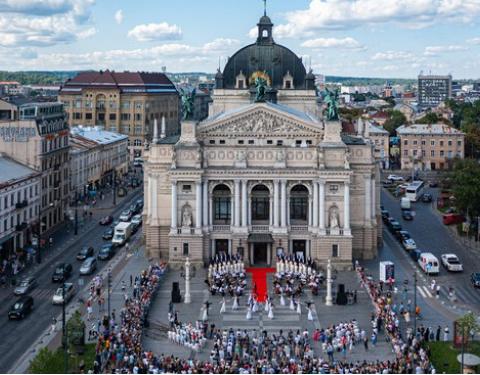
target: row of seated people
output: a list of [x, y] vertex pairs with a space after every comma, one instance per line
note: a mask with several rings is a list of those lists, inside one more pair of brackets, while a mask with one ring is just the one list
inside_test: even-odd
[[240, 256], [236, 255], [232, 256], [224, 256], [222, 257], [218, 256], [210, 260], [207, 278], [205, 281], [208, 286], [209, 290], [212, 295], [218, 295], [242, 296], [247, 285], [246, 276], [243, 260]]

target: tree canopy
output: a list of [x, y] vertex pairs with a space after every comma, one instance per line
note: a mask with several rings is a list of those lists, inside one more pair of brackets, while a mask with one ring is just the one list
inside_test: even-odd
[[456, 205], [460, 210], [471, 218], [476, 217], [480, 215], [480, 165], [475, 159], [457, 159], [454, 164], [454, 169], [452, 175], [452, 182], [454, 195], [456, 199]]
[[389, 117], [386, 121], [383, 126], [385, 130], [389, 132], [391, 136], [394, 136], [396, 130], [399, 126], [404, 125], [407, 123], [407, 119], [404, 114], [400, 111], [396, 110], [388, 110]]

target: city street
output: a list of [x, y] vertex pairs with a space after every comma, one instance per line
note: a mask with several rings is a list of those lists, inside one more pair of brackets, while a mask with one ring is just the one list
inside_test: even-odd
[[[78, 290], [89, 283], [92, 277], [104, 267], [108, 262], [97, 261], [97, 270], [90, 276], [79, 276], [79, 268], [82, 262], [76, 260], [75, 256], [82, 246], [93, 246], [96, 254], [103, 243], [108, 243], [101, 236], [107, 227], [98, 225], [99, 218], [109, 214], [117, 219], [121, 211], [129, 206], [143, 195], [141, 188], [133, 191], [113, 209], [95, 209], [92, 222], [88, 220], [80, 230], [77, 236], [73, 236], [73, 230], [67, 235], [56, 236], [54, 246], [59, 246], [61, 250], [56, 253], [54, 249], [50, 250], [55, 254], [44, 258], [42, 264], [31, 271], [23, 274], [21, 276], [31, 275], [37, 279], [38, 285], [30, 294], [34, 300], [34, 309], [25, 319], [18, 321], [10, 321], [7, 316], [8, 310], [17, 298], [13, 294], [13, 287], [0, 290], [0, 296], [4, 302], [0, 307], [0, 335], [2, 339], [0, 343], [0, 350], [2, 354], [0, 361], [0, 372], [5, 373], [10, 369], [32, 344], [50, 325], [53, 319], [61, 313], [62, 305], [52, 305], [52, 296], [61, 283], [52, 283], [51, 276], [57, 264], [63, 262], [73, 264], [73, 274], [67, 281], [74, 283], [77, 289], [77, 293], [70, 302], [78, 300]], [[80, 278], [84, 281], [79, 283]]]
[[[480, 311], [480, 290], [474, 288], [470, 281], [470, 273], [480, 271], [480, 261], [477, 254], [462, 245], [441, 221], [441, 217], [431, 203], [416, 202], [412, 204], [412, 210], [416, 213], [413, 221], [402, 220], [399, 198], [395, 198], [387, 191], [382, 189], [381, 202], [385, 209], [395, 218], [399, 221], [403, 228], [409, 232], [416, 243], [418, 248], [425, 252], [431, 252], [440, 260], [441, 254], [448, 253], [453, 253], [457, 255], [465, 268], [462, 273], [450, 273], [441, 265], [439, 275], [433, 276], [426, 276], [410, 257], [408, 253], [388, 230], [384, 229], [384, 237], [385, 247], [381, 252], [380, 260], [393, 260], [389, 256], [394, 256], [409, 275], [408, 278], [412, 281], [414, 268], [418, 270], [419, 280], [417, 291], [420, 296], [431, 305], [436, 307], [439, 302], [450, 309]], [[441, 297], [439, 301], [435, 299], [435, 294], [429, 287], [433, 278], [441, 288]], [[448, 299], [448, 287], [453, 287], [458, 301], [451, 303]], [[431, 191], [435, 197], [435, 191]]]

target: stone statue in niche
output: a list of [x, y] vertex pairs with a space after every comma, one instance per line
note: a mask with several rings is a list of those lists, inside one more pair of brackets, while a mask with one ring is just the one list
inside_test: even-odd
[[319, 149], [318, 152], [318, 167], [321, 168], [325, 168], [325, 157], [323, 149]]
[[277, 150], [276, 157], [276, 161], [279, 162], [284, 162], [286, 157], [285, 152], [284, 150], [279, 150], [278, 152]]
[[192, 209], [188, 202], [183, 206], [182, 211], [182, 226], [185, 227], [191, 227], [192, 225]]
[[171, 169], [176, 169], [177, 167], [177, 158], [176, 151], [177, 150], [173, 149], [172, 156]]
[[329, 210], [329, 225], [331, 229], [338, 229], [339, 227], [339, 213], [338, 208], [335, 204], [331, 206]]
[[236, 157], [237, 161], [240, 162], [245, 162], [246, 160], [246, 155], [245, 151], [241, 150], [237, 152]]
[[349, 161], [350, 157], [350, 153], [347, 149], [345, 152], [344, 159], [344, 167], [345, 169], [349, 169], [350, 167]]

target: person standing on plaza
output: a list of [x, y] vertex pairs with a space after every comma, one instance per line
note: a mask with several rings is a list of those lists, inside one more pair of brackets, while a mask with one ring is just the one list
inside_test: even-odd
[[443, 341], [446, 342], [449, 340], [449, 329], [447, 325], [444, 329]]

